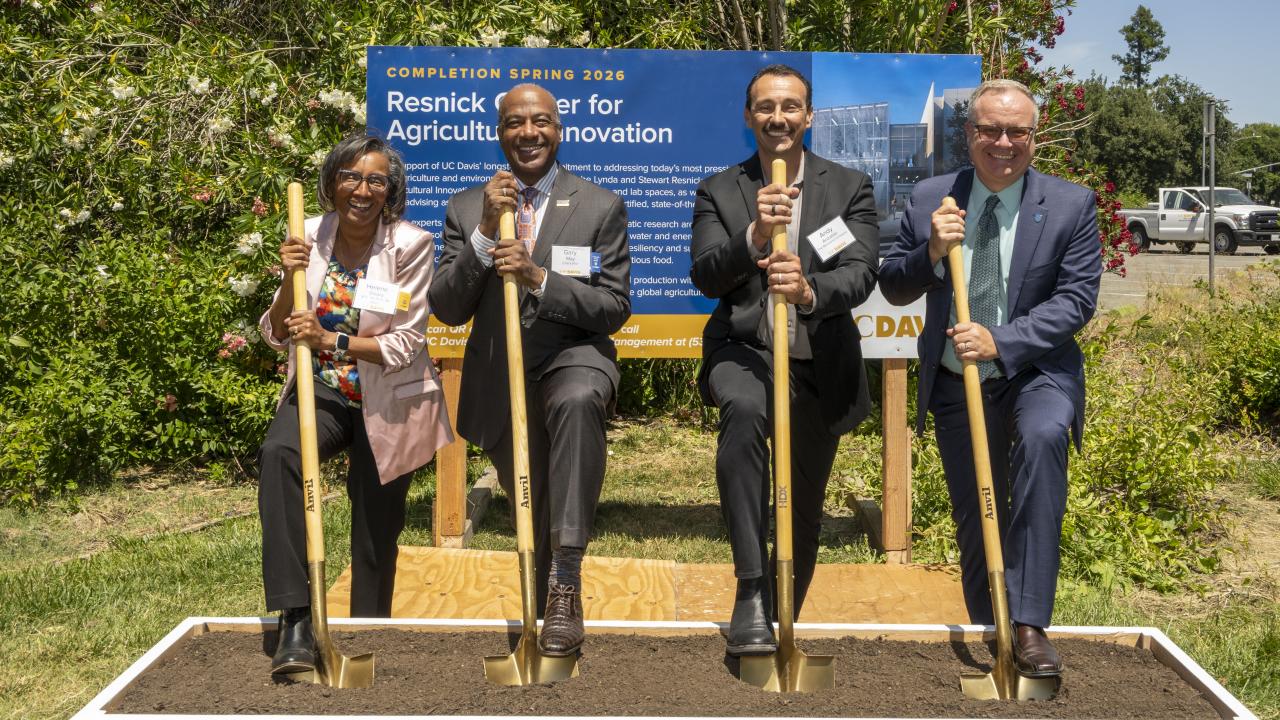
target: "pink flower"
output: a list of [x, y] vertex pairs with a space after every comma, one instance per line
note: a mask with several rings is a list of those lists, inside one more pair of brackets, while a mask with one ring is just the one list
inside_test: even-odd
[[1054, 31], [1054, 35], [1062, 35], [1065, 30], [1065, 20], [1064, 16], [1059, 15], [1056, 19], [1055, 27]]
[[1104, 185], [1105, 192], [1110, 193], [1114, 193], [1116, 190], [1116, 186], [1113, 181], [1109, 181]]
[[214, 194], [208, 189], [202, 189], [190, 195], [192, 199], [198, 202], [207, 202], [211, 200]]
[[177, 397], [170, 393], [161, 398], [156, 398], [156, 406], [159, 408], [163, 408], [166, 412], [173, 413], [178, 409]]
[[958, 8], [958, 4], [957, 0], [952, 0], [949, 4], [946, 10], [946, 14], [950, 14], [954, 12]]
[[268, 212], [266, 205], [260, 197], [255, 196], [251, 211], [254, 214], [259, 217], [264, 217]]
[[219, 350], [218, 355], [224, 359], [244, 348], [247, 344], [247, 340], [242, 336], [229, 332], [225, 332], [222, 338], [223, 344], [223, 348]]

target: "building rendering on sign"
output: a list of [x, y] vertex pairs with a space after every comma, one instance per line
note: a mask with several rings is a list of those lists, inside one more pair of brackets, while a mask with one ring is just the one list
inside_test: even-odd
[[815, 109], [812, 130], [813, 151], [818, 155], [868, 174], [872, 181], [877, 207], [882, 220], [893, 220], [901, 212], [915, 185], [925, 178], [951, 171], [968, 163], [962, 129], [973, 88], [946, 89], [938, 96], [931, 85], [923, 106], [919, 123], [889, 123], [889, 102], [877, 102]]

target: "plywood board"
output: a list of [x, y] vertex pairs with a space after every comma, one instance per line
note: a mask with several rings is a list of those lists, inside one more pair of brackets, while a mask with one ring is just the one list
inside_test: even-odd
[[[731, 612], [736, 582], [731, 564], [678, 564], [668, 561], [588, 556], [583, 563], [583, 603], [587, 620], [727, 621]], [[819, 565], [799, 621], [815, 623], [961, 623], [967, 621], [958, 575], [953, 569], [914, 565]], [[521, 614], [516, 553], [442, 548], [402, 547], [399, 560], [392, 616], [406, 618], [516, 618]], [[350, 568], [332, 586], [328, 595], [330, 616], [343, 618], [349, 614]]]

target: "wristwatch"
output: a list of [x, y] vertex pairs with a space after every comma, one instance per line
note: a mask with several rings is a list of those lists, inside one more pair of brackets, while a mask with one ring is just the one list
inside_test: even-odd
[[335, 346], [335, 350], [333, 354], [336, 358], [345, 358], [349, 348], [350, 336], [341, 332], [337, 332], [336, 335]]

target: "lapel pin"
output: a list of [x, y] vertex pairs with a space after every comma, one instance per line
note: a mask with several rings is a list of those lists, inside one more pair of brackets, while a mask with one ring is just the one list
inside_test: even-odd
[[555, 202], [557, 207], [567, 207], [570, 205], [570, 201], [567, 199], [559, 199]]
[[1038, 224], [1042, 222], [1044, 218], [1044, 212], [1036, 212], [1033, 217], [1033, 221]]

